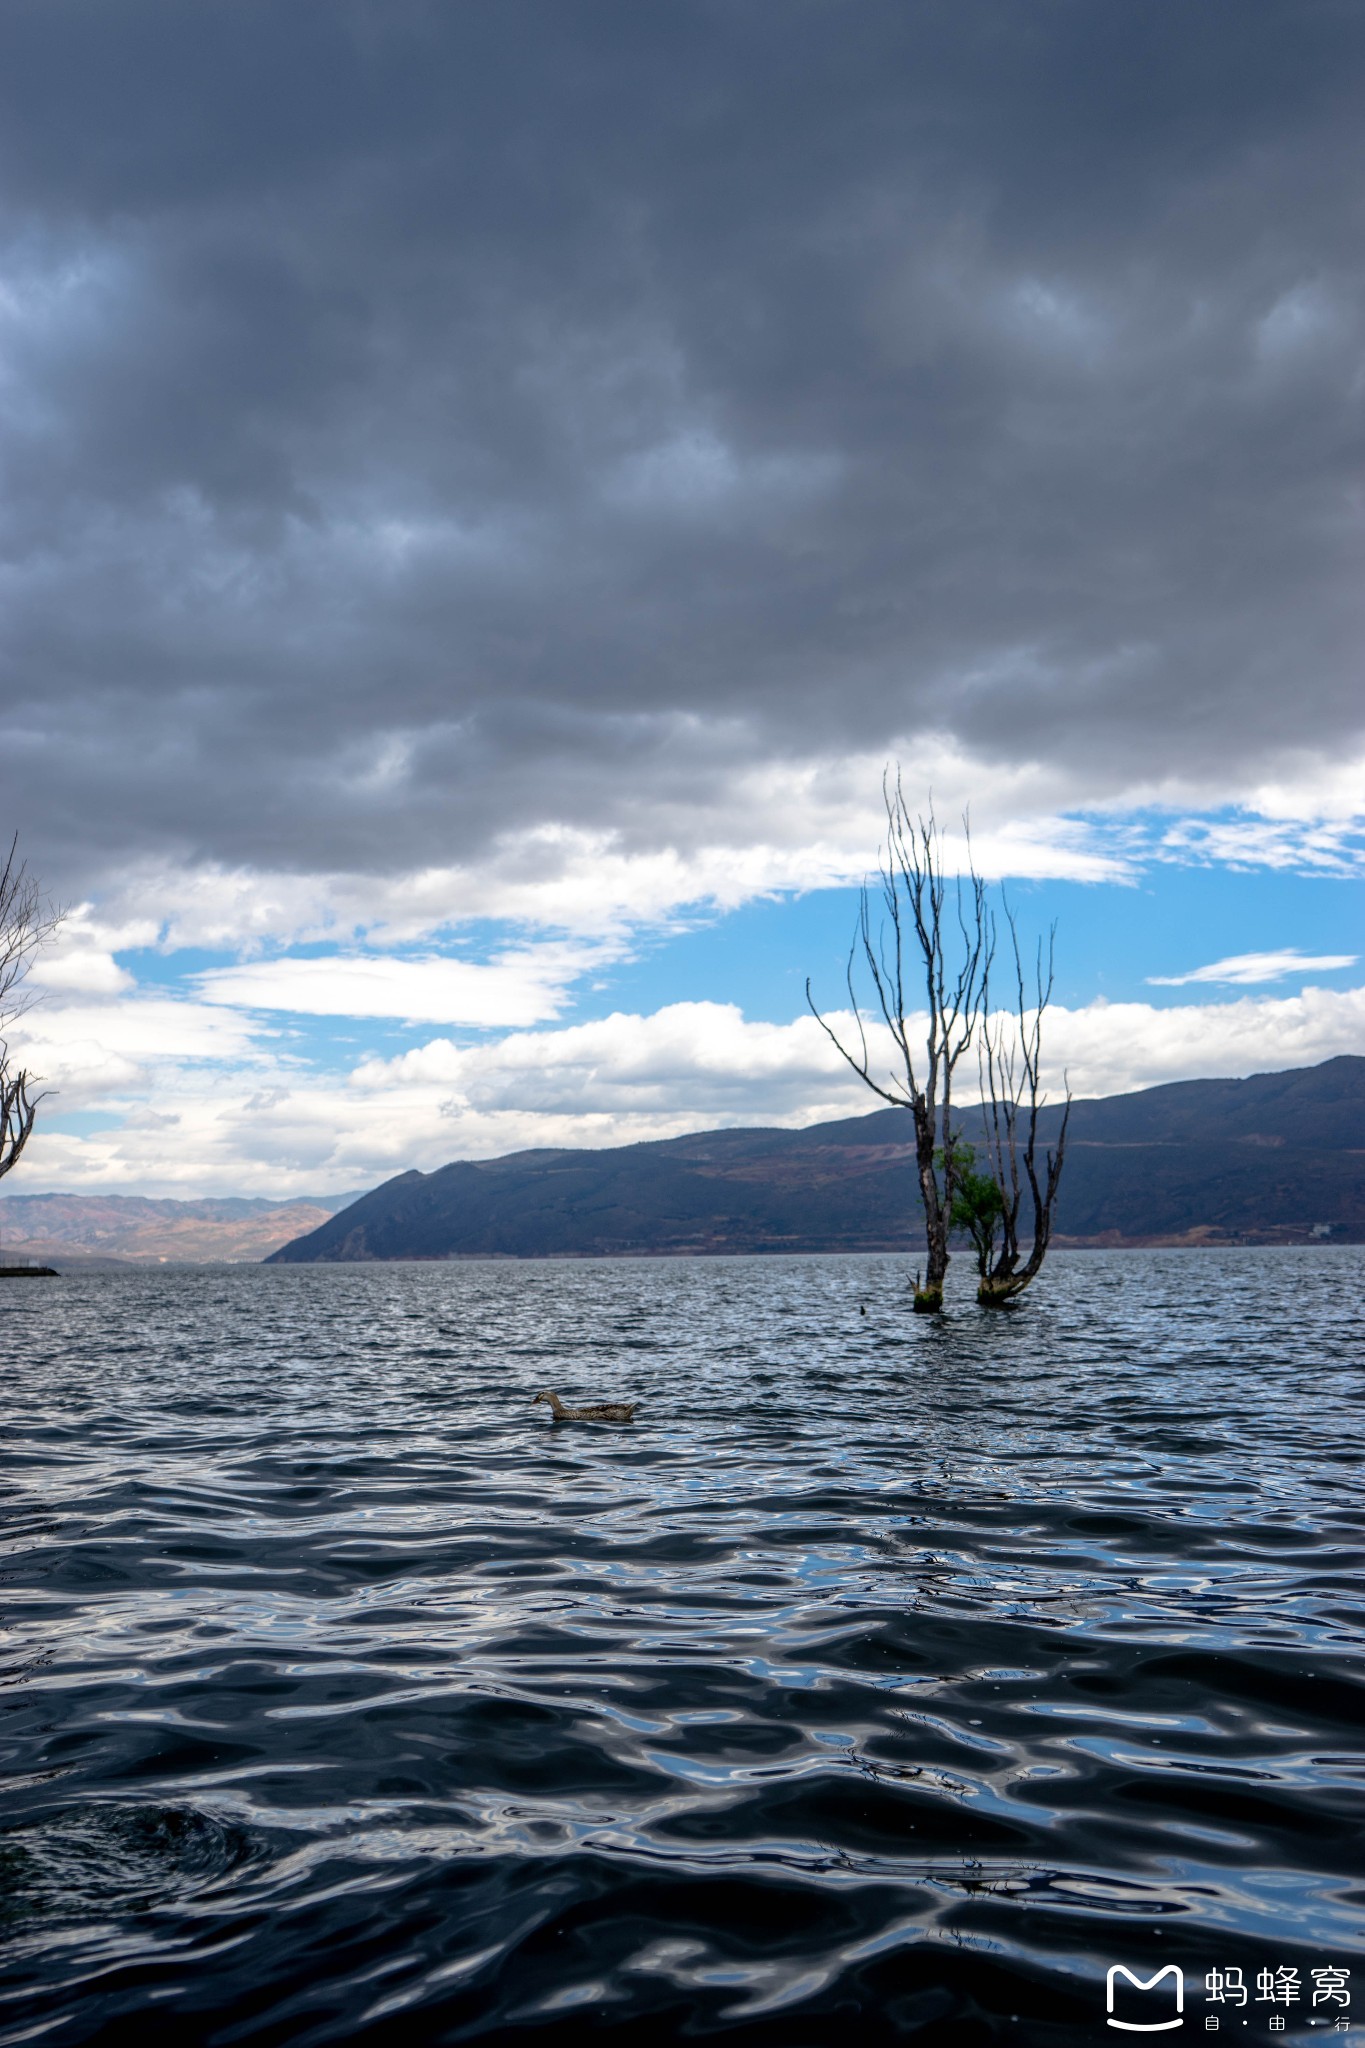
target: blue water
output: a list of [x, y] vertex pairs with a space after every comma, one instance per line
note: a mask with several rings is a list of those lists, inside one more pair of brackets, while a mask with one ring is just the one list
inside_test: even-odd
[[[1184, 1971], [1184, 2026], [1157, 2039], [1207, 2039], [1207, 2016], [1243, 2041], [1317, 2038], [1365, 2002], [1362, 1406], [1365, 1402], [1365, 1253], [1326, 1251], [1058, 1254], [1018, 1313], [982, 1313], [966, 1298], [940, 1321], [910, 1315], [906, 1260], [889, 1257], [131, 1271], [3, 1287], [3, 1555], [0, 1559], [0, 2042], [282, 2043], [727, 2037], [775, 2044], [1118, 2041], [1104, 2026], [1107, 1969]], [[629, 1427], [554, 1425], [530, 1398], [545, 1385], [571, 1399], [637, 1399]], [[1118, 2003], [1155, 2015], [1172, 1979]], [[1210, 1994], [1229, 1972], [1241, 1970], [1246, 2006]]]

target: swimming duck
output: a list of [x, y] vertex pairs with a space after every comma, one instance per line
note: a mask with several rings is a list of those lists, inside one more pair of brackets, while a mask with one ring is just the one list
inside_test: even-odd
[[535, 1395], [532, 1405], [542, 1402], [549, 1404], [554, 1421], [594, 1421], [631, 1422], [637, 1403], [600, 1403], [574, 1408], [565, 1407], [557, 1393], [547, 1390]]

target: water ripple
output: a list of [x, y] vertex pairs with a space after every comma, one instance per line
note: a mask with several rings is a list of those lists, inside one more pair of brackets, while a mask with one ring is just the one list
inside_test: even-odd
[[[914, 1318], [902, 1261], [873, 1258], [151, 1272], [79, 1277], [5, 1294], [5, 1512], [0, 1547], [0, 1762], [8, 1795], [0, 1846], [0, 2042], [368, 2042], [528, 2036], [556, 2026], [659, 2040], [712, 2032], [757, 2041], [1087, 2042], [1102, 2034], [1105, 1969], [1183, 1967], [1195, 2027], [1212, 1967], [1300, 1969], [1305, 2039], [1313, 1968], [1360, 1966], [1365, 1491], [1361, 1484], [1362, 1255], [1337, 1252], [1062, 1255], [1022, 1313]], [[547, 1381], [569, 1394], [639, 1400], [631, 1428], [554, 1428], [529, 1399]]]

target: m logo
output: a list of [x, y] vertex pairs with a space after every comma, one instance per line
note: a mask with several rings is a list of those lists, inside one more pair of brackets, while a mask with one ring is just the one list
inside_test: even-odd
[[[1123, 1966], [1111, 1966], [1107, 1972], [1106, 1997], [1107, 2025], [1118, 2030], [1145, 2033], [1172, 2030], [1183, 2026], [1183, 1974], [1179, 1966], [1169, 1965], [1145, 1981]], [[1173, 1979], [1174, 2017], [1140, 2021], [1114, 2017], [1116, 1981], [1124, 1978], [1135, 1991], [1151, 1993], [1168, 1978]]]

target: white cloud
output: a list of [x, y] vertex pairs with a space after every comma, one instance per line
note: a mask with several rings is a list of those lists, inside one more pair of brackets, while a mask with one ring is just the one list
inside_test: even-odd
[[97, 917], [93, 904], [82, 903], [65, 910], [53, 936], [47, 940], [33, 961], [26, 984], [28, 993], [37, 996], [109, 998], [129, 994], [137, 987], [134, 976], [114, 958], [118, 951], [154, 943], [158, 931], [154, 922], [145, 918], [118, 923]]
[[673, 1003], [647, 1016], [620, 1013], [557, 1031], [516, 1034], [491, 1044], [463, 1048], [444, 1038], [389, 1060], [366, 1060], [351, 1075], [351, 1086], [364, 1092], [418, 1089], [436, 1097], [447, 1121], [461, 1121], [467, 1112], [549, 1116], [661, 1117], [684, 1128], [748, 1119], [760, 1103], [764, 1119], [807, 1121], [857, 1106], [863, 1095], [858, 1083], [831, 1064], [829, 1043], [811, 1016], [786, 1024], [747, 1021], [736, 1006], [709, 1002]]
[[1346, 824], [1354, 821], [1358, 833], [1365, 825], [1365, 753], [1342, 752], [1333, 759], [1303, 751], [1286, 757], [1280, 773], [1262, 780], [1243, 794], [1241, 801], [1244, 812], [1288, 823], [1302, 822], [1308, 830], [1319, 822]]
[[45, 955], [33, 975], [31, 984], [33, 992], [107, 997], [130, 993], [136, 988], [135, 978], [107, 950], [90, 945], [66, 944]]
[[203, 996], [212, 1003], [304, 1015], [400, 1019], [487, 1027], [527, 1025], [557, 1016], [572, 984], [616, 955], [617, 947], [566, 942], [549, 942], [505, 951], [484, 965], [444, 956], [398, 957], [387, 954], [344, 954], [254, 962], [202, 972], [192, 977]]
[[1246, 871], [1261, 869], [1342, 878], [1358, 877], [1365, 872], [1365, 818], [1278, 818], [1267, 813], [1220, 819], [1181, 817], [1161, 830], [1152, 849], [1154, 858], [1181, 865], [1220, 866]]
[[138, 995], [107, 1002], [62, 1002], [50, 999], [30, 1010], [11, 1034], [11, 1054], [60, 1097], [60, 1110], [86, 1107], [137, 1088], [156, 1094], [183, 1062], [249, 1067], [266, 1056], [259, 1045], [260, 1029], [234, 1011], [175, 998]]
[[[729, 910], [760, 897], [859, 883], [874, 863], [886, 827], [879, 796], [884, 755], [849, 755], [820, 765], [800, 761], [729, 773], [723, 733], [709, 801], [670, 804], [656, 792], [630, 827], [605, 832], [556, 823], [504, 834], [478, 860], [388, 875], [278, 873], [208, 866], [180, 869], [142, 862], [108, 879], [97, 927], [106, 945], [258, 952], [267, 946], [329, 943], [340, 948], [414, 946], [473, 921], [495, 921], [595, 938], [620, 937], [642, 924], [665, 922], [687, 908]], [[950, 838], [970, 805], [976, 865], [987, 876], [1112, 882], [1134, 875], [1137, 844], [1127, 825], [1064, 817], [1065, 780], [1049, 765], [1027, 762], [983, 769], [941, 736], [915, 735], [899, 746], [913, 803], [932, 797]], [[147, 920], [147, 904], [157, 905], [158, 922]]]
[[[469, 1049], [442, 1038], [394, 1059], [363, 1061], [350, 1078], [356, 1092], [419, 1094], [462, 1130], [488, 1115], [529, 1115], [548, 1120], [587, 1115], [606, 1118], [623, 1134], [640, 1117], [665, 1119], [683, 1130], [739, 1121], [802, 1124], [877, 1106], [875, 1098], [844, 1068], [813, 1018], [799, 1017], [787, 1025], [748, 1022], [734, 1005], [690, 1003], [669, 1006], [649, 1016], [617, 1015], [563, 1030], [513, 1036]], [[1365, 988], [1342, 992], [1310, 989], [1293, 998], [1256, 997], [1175, 1007], [1098, 1001], [1080, 1008], [1053, 1007], [1045, 1023], [1046, 1081], [1055, 1092], [1068, 1075], [1075, 1094], [1114, 1094], [1174, 1079], [1228, 1076], [1314, 1063], [1344, 1052], [1365, 1052]], [[848, 1042], [852, 1018], [836, 1013], [829, 1020]], [[883, 1044], [886, 1071], [893, 1065], [888, 1041]], [[538, 1142], [580, 1142], [549, 1136]]]
[[1182, 1079], [1232, 1077], [1313, 1065], [1342, 1054], [1365, 1055], [1365, 988], [1337, 992], [1310, 988], [1293, 997], [1250, 996], [1231, 1001], [1161, 1007], [1136, 1003], [1096, 1002], [1076, 1010], [1050, 1012], [1047, 1052], [1050, 1083], [1056, 1088], [1066, 1068], [1074, 1093], [1088, 1095], [1117, 1093]]
[[[91, 1040], [105, 1066], [84, 1097], [126, 1117], [124, 1124], [77, 1137], [40, 1127], [20, 1170], [25, 1191], [64, 1187], [149, 1192], [339, 1192], [367, 1186], [413, 1166], [429, 1170], [457, 1157], [488, 1157], [535, 1146], [617, 1145], [715, 1126], [754, 1124], [801, 1125], [875, 1108], [876, 1100], [846, 1071], [809, 1017], [778, 1024], [746, 1020], [733, 1005], [683, 1002], [645, 1016], [621, 1014], [564, 1029], [515, 1033], [469, 1048], [442, 1037], [391, 1060], [362, 1060], [347, 1077], [305, 1074], [232, 1012], [184, 1004], [128, 1002], [125, 1028], [135, 1056]], [[1272, 1071], [1365, 1051], [1365, 990], [1307, 990], [1293, 997], [1254, 996], [1174, 1007], [1104, 1002], [1049, 1012], [1045, 1041], [1048, 1086], [1059, 1091], [1065, 1071], [1077, 1096], [1103, 1095], [1175, 1080]], [[84, 1046], [71, 1038], [62, 1049], [77, 1064]], [[157, 1042], [169, 1049], [164, 1059], [149, 1056]]]
[[1344, 970], [1356, 965], [1359, 955], [1310, 955], [1291, 948], [1231, 956], [1176, 976], [1148, 976], [1148, 985], [1176, 987], [1197, 983], [1216, 983], [1232, 985], [1259, 985], [1306, 973]]
[[[327, 945], [349, 957], [387, 949], [428, 948], [475, 921], [626, 944], [632, 931], [689, 913], [724, 912], [759, 898], [859, 883], [874, 865], [885, 827], [879, 788], [887, 756], [879, 752], [745, 766], [745, 732], [712, 722], [714, 769], [706, 796], [681, 800], [653, 786], [638, 812], [610, 831], [554, 822], [504, 833], [473, 858], [388, 874], [314, 873], [137, 863], [107, 879], [97, 911], [82, 909], [81, 942], [113, 954], [132, 947], [203, 948], [252, 958], [290, 945]], [[1243, 809], [1212, 813], [1228, 793], [1179, 778], [1135, 788], [1117, 766], [1090, 790], [1086, 816], [1068, 815], [1078, 795], [1075, 777], [1050, 761], [982, 762], [949, 736], [908, 731], [887, 750], [902, 762], [912, 807], [931, 798], [951, 843], [969, 806], [976, 866], [989, 879], [1134, 881], [1149, 862], [1347, 876], [1365, 872], [1365, 758], [1324, 766], [1305, 755], [1285, 756], [1283, 776], [1245, 794]], [[318, 1002], [362, 1004], [348, 1014], [402, 1015], [454, 1022], [429, 976], [425, 997], [411, 976], [410, 1009], [364, 1007], [379, 982], [310, 969], [293, 979]], [[250, 998], [235, 977], [215, 987], [212, 998], [277, 1007], [287, 979], [275, 970]], [[527, 1010], [501, 1021], [531, 1021]]]

